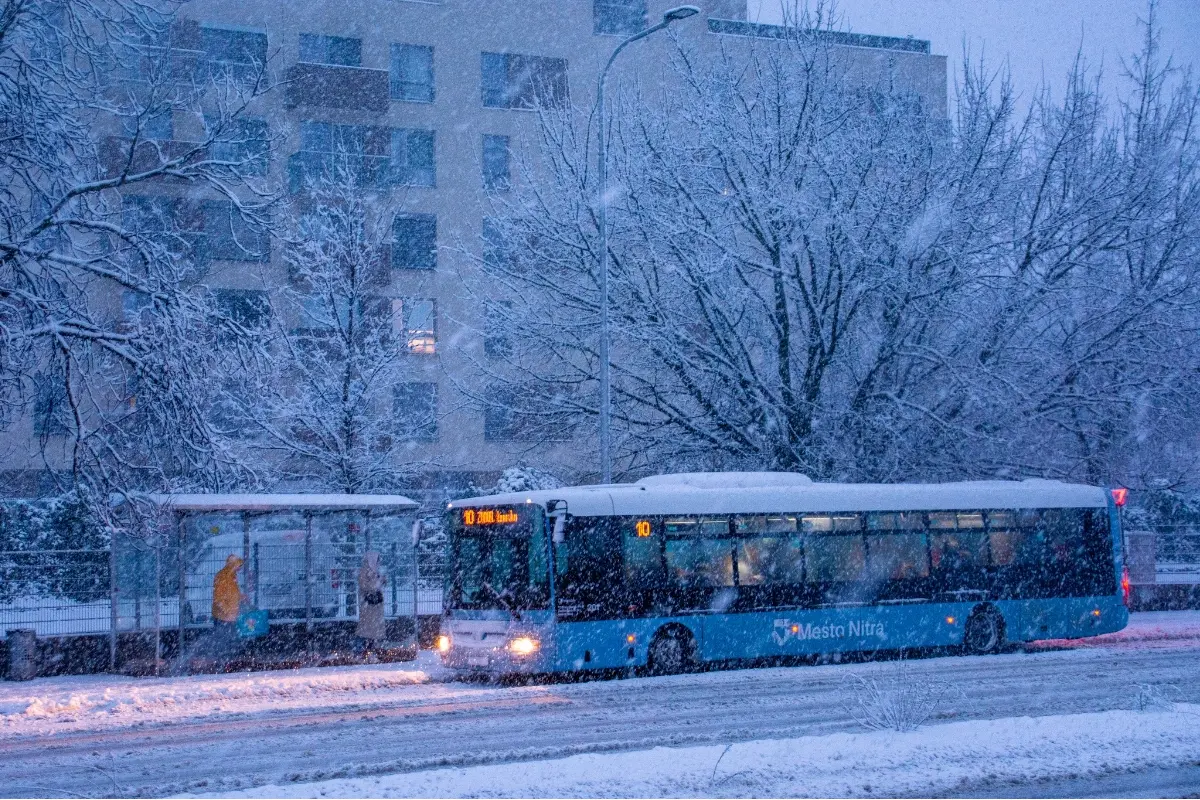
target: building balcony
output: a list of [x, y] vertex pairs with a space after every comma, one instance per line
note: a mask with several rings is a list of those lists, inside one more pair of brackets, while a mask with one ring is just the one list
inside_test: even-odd
[[386, 112], [389, 107], [389, 77], [387, 71], [321, 64], [299, 63], [289, 68], [286, 74], [287, 88], [285, 103], [288, 108], [309, 107], [354, 110], [376, 113]]

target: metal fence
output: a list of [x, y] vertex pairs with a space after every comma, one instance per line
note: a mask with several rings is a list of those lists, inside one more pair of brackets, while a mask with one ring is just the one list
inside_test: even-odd
[[[0, 639], [11, 629], [34, 629], [40, 638], [178, 629], [182, 599], [183, 625], [190, 628], [211, 626], [213, 580], [230, 553], [217, 542], [191, 549], [181, 570], [177, 543], [154, 544], [136, 540], [120, 542], [114, 550], [68, 550], [0, 551]], [[247, 600], [256, 608], [267, 610], [272, 622], [317, 624], [358, 619], [357, 575], [366, 546], [365, 541], [311, 542], [292, 542], [254, 542], [238, 582]], [[385, 619], [441, 614], [444, 562], [442, 552], [417, 552], [394, 541], [377, 544], [384, 576]]]
[[1188, 525], [1162, 525], [1153, 527], [1127, 531], [1125, 535], [1125, 543], [1131, 580], [1134, 584], [1143, 585], [1200, 584], [1200, 526]]

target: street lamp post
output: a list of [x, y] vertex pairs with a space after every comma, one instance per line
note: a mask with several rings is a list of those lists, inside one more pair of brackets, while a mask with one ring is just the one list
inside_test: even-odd
[[630, 44], [666, 28], [673, 23], [700, 13], [700, 9], [692, 5], [682, 5], [666, 11], [661, 22], [627, 38], [616, 47], [599, 75], [597, 89], [598, 129], [598, 217], [600, 261], [601, 316], [599, 429], [601, 457], [601, 483], [611, 483], [613, 462], [611, 434], [611, 398], [608, 267], [607, 222], [607, 177], [604, 87], [608, 72], [618, 55]]

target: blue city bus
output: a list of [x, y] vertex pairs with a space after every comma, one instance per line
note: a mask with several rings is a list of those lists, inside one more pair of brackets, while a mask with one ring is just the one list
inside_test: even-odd
[[663, 674], [687, 671], [709, 663], [918, 648], [957, 648], [974, 655], [998, 651], [1005, 643], [1091, 636], [1121, 630], [1128, 622], [1128, 583], [1124, 576], [1116, 494], [1096, 487], [1041, 480], [911, 484], [826, 484], [788, 473], [691, 473], [657, 476], [629, 484], [574, 487], [471, 498], [449, 503], [450, 559], [440, 651], [448, 667], [497, 675], [617, 669]]

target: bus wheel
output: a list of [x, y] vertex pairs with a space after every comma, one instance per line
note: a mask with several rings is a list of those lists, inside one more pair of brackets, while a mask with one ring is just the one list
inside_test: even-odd
[[980, 655], [993, 653], [999, 650], [1004, 640], [1004, 628], [1002, 616], [995, 609], [988, 607], [982, 607], [974, 612], [968, 620], [966, 625], [963, 644], [965, 651], [970, 654]]
[[692, 670], [695, 666], [695, 646], [691, 634], [684, 628], [674, 627], [661, 630], [651, 644], [648, 656], [648, 671], [650, 675], [666, 675], [677, 674]]

